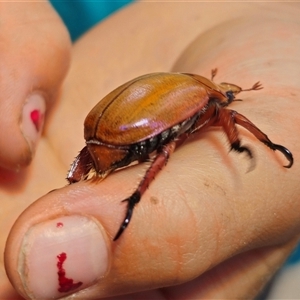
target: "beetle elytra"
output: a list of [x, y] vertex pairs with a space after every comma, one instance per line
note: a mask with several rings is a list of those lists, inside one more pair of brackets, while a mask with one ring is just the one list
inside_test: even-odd
[[103, 178], [113, 171], [126, 166], [135, 161], [146, 161], [150, 154], [155, 154], [151, 164], [133, 194], [123, 201], [127, 201], [127, 209], [125, 217], [114, 239], [118, 239], [130, 222], [135, 205], [139, 202], [143, 194], [156, 175], [163, 167], [172, 153], [175, 149], [177, 139], [183, 141], [193, 134], [211, 126], [218, 126], [223, 129], [231, 145], [231, 150], [245, 153], [252, 159], [252, 152], [246, 147], [241, 145], [237, 125], [244, 127], [249, 131], [260, 141], [273, 150], [277, 150], [283, 154], [288, 161], [286, 168], [290, 168], [293, 164], [293, 155], [288, 149], [281, 145], [275, 144], [258, 128], [246, 117], [233, 110], [225, 108], [234, 101], [237, 94], [244, 91], [258, 90], [262, 88], [259, 82], [255, 83], [250, 89], [243, 89], [236, 85], [228, 83], [217, 84], [212, 80], [216, 74], [216, 68], [212, 72], [211, 80], [196, 74], [180, 73], [154, 73], [138, 77], [120, 86], [103, 98], [91, 111], [87, 116], [84, 123], [84, 134], [86, 145], [75, 159], [67, 176], [69, 183], [74, 183], [88, 178], [90, 172], [95, 171], [96, 175]]

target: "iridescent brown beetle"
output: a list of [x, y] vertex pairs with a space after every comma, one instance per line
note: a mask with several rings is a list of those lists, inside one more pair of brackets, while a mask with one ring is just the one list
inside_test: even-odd
[[84, 136], [87, 144], [81, 151], [73, 163], [67, 177], [69, 183], [74, 183], [87, 178], [91, 170], [95, 171], [98, 176], [103, 178], [116, 169], [126, 166], [135, 161], [146, 161], [151, 153], [155, 154], [151, 164], [137, 188], [131, 196], [124, 200], [128, 204], [125, 218], [113, 240], [118, 239], [130, 222], [135, 205], [139, 202], [143, 194], [156, 175], [166, 163], [169, 157], [175, 148], [177, 139], [183, 141], [190, 135], [211, 126], [220, 126], [228, 137], [232, 150], [247, 153], [251, 159], [253, 155], [248, 148], [241, 145], [236, 124], [240, 125], [248, 130], [259, 140], [271, 149], [280, 151], [290, 162], [284, 167], [289, 168], [293, 165], [293, 157], [291, 152], [283, 146], [272, 142], [266, 135], [244, 116], [233, 110], [225, 108], [235, 100], [236, 95], [243, 91], [258, 90], [262, 88], [259, 82], [255, 83], [250, 89], [243, 89], [236, 85], [228, 83], [215, 84], [213, 80], [217, 69], [213, 69], [211, 80], [199, 75], [184, 73], [155, 73], [141, 76], [126, 83], [114, 90], [101, 100], [91, 111], [85, 119], [84, 128]]

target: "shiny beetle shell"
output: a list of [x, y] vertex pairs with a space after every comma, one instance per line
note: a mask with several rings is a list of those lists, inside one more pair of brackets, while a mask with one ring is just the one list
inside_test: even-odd
[[84, 128], [84, 136], [87, 141], [95, 139], [108, 144], [115, 145], [129, 145], [143, 141], [159, 134], [163, 131], [190, 118], [205, 107], [210, 97], [214, 96], [227, 102], [227, 99], [220, 89], [218, 92], [215, 85], [205, 85], [187, 74], [158, 73], [154, 73], [137, 78], [119, 87], [102, 99], [92, 110], [88, 115], [85, 121]]
[[271, 149], [280, 151], [289, 162], [285, 167], [290, 168], [293, 164], [293, 157], [291, 152], [282, 145], [275, 144], [247, 118], [237, 112], [226, 107], [234, 101], [237, 94], [243, 91], [258, 90], [262, 88], [259, 82], [255, 83], [250, 89], [243, 89], [235, 84], [225, 83], [217, 84], [212, 80], [216, 74], [216, 68], [212, 73], [211, 80], [196, 74], [178, 73], [155, 73], [141, 76], [126, 83], [111, 92], [98, 103], [87, 116], [84, 125], [84, 136], [87, 144], [81, 151], [73, 163], [67, 177], [69, 183], [74, 183], [87, 178], [92, 170], [99, 177], [103, 178], [111, 171], [126, 166], [135, 161], [143, 162], [149, 159], [149, 154], [153, 156], [151, 165], [140, 182], [133, 194], [123, 201], [127, 201], [127, 209], [125, 217], [114, 239], [118, 239], [130, 222], [134, 208], [157, 173], [161, 170], [176, 147], [176, 140], [184, 141], [190, 135], [211, 126], [218, 126], [222, 128], [228, 139], [232, 150], [245, 153], [252, 159], [252, 152], [246, 147], [241, 145], [237, 125], [244, 127], [248, 130], [260, 141]]

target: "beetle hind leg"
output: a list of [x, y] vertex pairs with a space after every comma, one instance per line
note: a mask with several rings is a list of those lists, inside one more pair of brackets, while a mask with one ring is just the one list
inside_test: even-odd
[[158, 173], [166, 164], [170, 155], [175, 149], [176, 144], [175, 141], [171, 141], [171, 142], [161, 147], [161, 149], [157, 150], [157, 154], [152, 163], [150, 167], [149, 167], [139, 185], [133, 194], [128, 198], [121, 202], [127, 202], [127, 210], [123, 221], [118, 231], [113, 240], [116, 241], [121, 235], [130, 223], [135, 205], [139, 202], [142, 196], [150, 184], [154, 179], [154, 178]]

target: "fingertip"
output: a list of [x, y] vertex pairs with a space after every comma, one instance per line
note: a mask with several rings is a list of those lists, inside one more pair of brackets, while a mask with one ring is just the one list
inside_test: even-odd
[[5, 47], [1, 47], [0, 52], [1, 59], [0, 64], [0, 71], [1, 82], [0, 91], [0, 109], [1, 113], [0, 122], [0, 167], [16, 171], [30, 164], [33, 157], [40, 137], [43, 130], [45, 112], [56, 99], [56, 95], [69, 67], [71, 46], [70, 40], [67, 30], [50, 4], [46, 2], [37, 4], [31, 3], [15, 3], [1, 3], [0, 15], [2, 27], [0, 38]]
[[[19, 171], [23, 167], [28, 165], [31, 161], [35, 153], [37, 145], [43, 129], [45, 112], [46, 112], [46, 102], [42, 94], [38, 93], [33, 93], [28, 96], [23, 106], [17, 104], [13, 107], [7, 108], [7, 113], [4, 113], [1, 117], [0, 123], [2, 123], [2, 127], [7, 129], [0, 132], [0, 143], [1, 147], [0, 156], [0, 166], [5, 169], [10, 169], [15, 171]], [[19, 110], [21, 114], [17, 115], [17, 110]], [[4, 105], [0, 102], [0, 106]]]
[[36, 92], [29, 95], [23, 107], [21, 116], [20, 125], [21, 132], [26, 141], [28, 148], [27, 152], [29, 152], [30, 160], [33, 156], [35, 152], [37, 144], [43, 130], [45, 114], [46, 112], [46, 102], [43, 95]]
[[[6, 243], [4, 259], [7, 275], [15, 289], [26, 299], [53, 299], [60, 298], [90, 287], [103, 278], [109, 272], [111, 257], [111, 242], [99, 220], [90, 214], [85, 214], [83, 210], [68, 213], [57, 199], [61, 197], [63, 202], [69, 197], [63, 192], [56, 190], [37, 201], [22, 213], [13, 226]], [[52, 208], [51, 201], [55, 203]]]
[[19, 257], [19, 263], [18, 267], [25, 293], [33, 299], [58, 298], [88, 287], [104, 276], [107, 272], [109, 268], [109, 254], [106, 235], [100, 224], [96, 219], [79, 215], [72, 215], [70, 216], [63, 216], [34, 225], [30, 229], [25, 235], [21, 247], [22, 251]]

